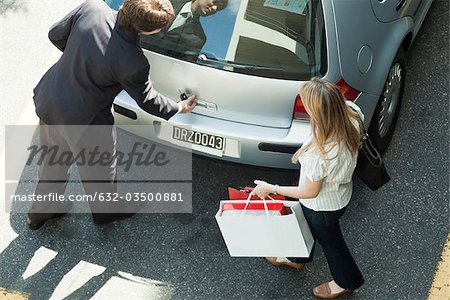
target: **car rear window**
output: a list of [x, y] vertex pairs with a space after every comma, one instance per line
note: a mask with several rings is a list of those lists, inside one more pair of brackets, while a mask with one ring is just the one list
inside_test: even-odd
[[[181, 1], [171, 0], [175, 12], [176, 18], [158, 34], [140, 37], [140, 43], [143, 48], [182, 60], [226, 71], [265, 77], [294, 80], [307, 80], [316, 75], [323, 75], [326, 71], [326, 62], [325, 35], [322, 8], [320, 0], [207, 0]], [[105, 0], [114, 10], [119, 8], [123, 0]]]

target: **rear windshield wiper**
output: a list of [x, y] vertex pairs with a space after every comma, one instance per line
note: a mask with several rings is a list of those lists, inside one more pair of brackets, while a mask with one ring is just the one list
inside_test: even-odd
[[282, 68], [272, 67], [266, 66], [252, 65], [221, 60], [217, 58], [213, 57], [209, 57], [202, 53], [197, 57], [197, 64], [214, 67], [232, 71], [235, 68], [243, 70], [248, 70], [273, 71], [282, 72], [283, 70]]

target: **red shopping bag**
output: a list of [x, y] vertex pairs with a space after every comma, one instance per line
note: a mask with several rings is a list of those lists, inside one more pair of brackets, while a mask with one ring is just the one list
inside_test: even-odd
[[[230, 187], [228, 187], [228, 192], [230, 201], [231, 200], [247, 200], [249, 195], [253, 189], [253, 187], [245, 187], [242, 189], [238, 189]], [[285, 196], [281, 195], [270, 194], [268, 198], [270, 199], [270, 198], [274, 200], [285, 200]], [[250, 200], [262, 200], [256, 195], [252, 195]]]
[[[270, 202], [266, 202], [267, 209], [270, 213], [272, 215], [286, 215], [287, 213], [283, 203]], [[223, 212], [230, 211], [243, 211], [246, 205], [246, 203], [224, 203], [222, 210]], [[257, 210], [261, 212], [261, 215], [266, 213], [265, 212], [265, 207], [264, 203], [253, 203], [249, 202], [247, 207], [246, 210], [254, 211]], [[225, 215], [227, 214], [226, 212]]]

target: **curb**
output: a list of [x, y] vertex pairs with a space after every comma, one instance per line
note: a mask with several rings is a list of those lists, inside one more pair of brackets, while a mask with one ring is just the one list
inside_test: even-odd
[[428, 295], [428, 300], [450, 300], [450, 232], [442, 251], [441, 257], [436, 268], [434, 279]]
[[5, 300], [24, 300], [28, 299], [28, 295], [24, 293], [22, 293], [15, 291], [9, 291], [4, 289], [0, 287], [0, 299]]

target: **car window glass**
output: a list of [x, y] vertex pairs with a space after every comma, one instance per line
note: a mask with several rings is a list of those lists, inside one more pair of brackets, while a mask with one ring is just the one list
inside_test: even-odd
[[106, 3], [112, 8], [116, 10], [118, 10], [124, 1], [125, 0], [105, 0]]
[[[147, 36], [141, 36], [140, 43], [143, 48], [182, 60], [228, 71], [266, 77], [286, 79], [306, 80], [324, 71], [325, 61], [323, 16], [319, 0], [206, 0], [182, 1], [171, 0], [176, 18], [158, 34]], [[113, 9], [118, 9], [123, 1], [119, 0], [106, 0]]]

